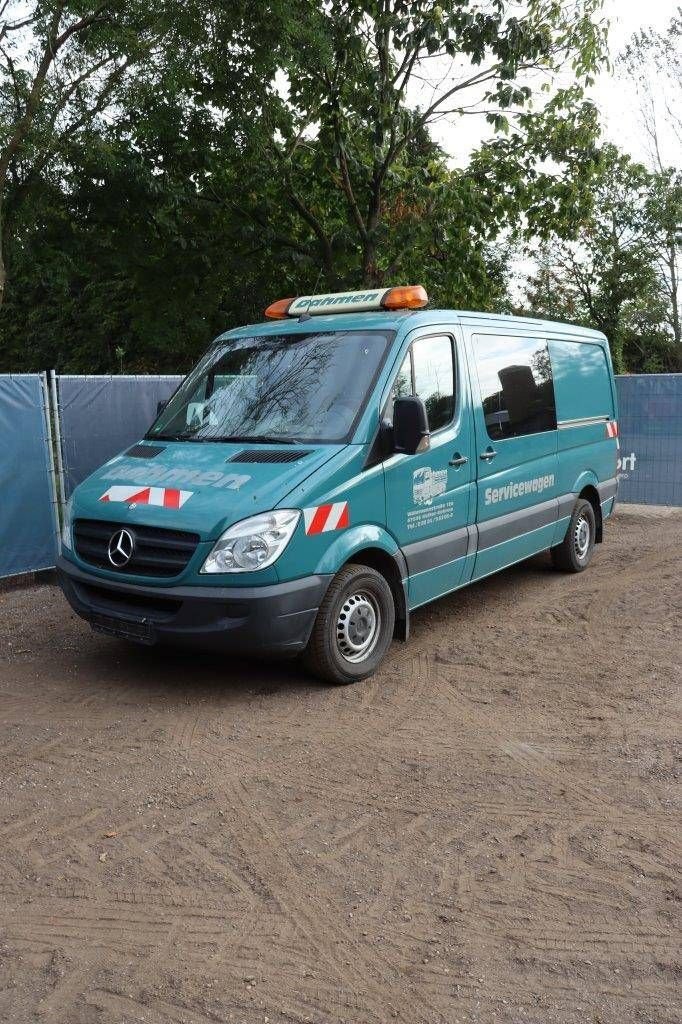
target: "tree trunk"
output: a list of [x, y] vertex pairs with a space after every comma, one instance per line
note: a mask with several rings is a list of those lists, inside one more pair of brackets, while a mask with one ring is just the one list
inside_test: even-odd
[[362, 252], [362, 285], [366, 288], [376, 288], [380, 284], [379, 277], [376, 265], [376, 245], [373, 238], [369, 238], [364, 241]]
[[673, 330], [678, 367], [682, 369], [682, 326], [680, 318], [678, 291], [679, 282], [678, 277], [677, 254], [677, 247], [674, 233], [669, 240], [668, 264], [670, 276], [671, 292], [671, 323]]
[[4, 302], [6, 282], [6, 269], [4, 255], [4, 223], [2, 203], [2, 199], [0, 197], [0, 309]]
[[375, 288], [382, 284], [382, 276], [377, 266], [377, 231], [379, 227], [381, 217], [382, 195], [381, 169], [375, 167], [371, 188], [370, 200], [365, 225], [365, 232], [362, 243], [362, 282], [364, 287]]

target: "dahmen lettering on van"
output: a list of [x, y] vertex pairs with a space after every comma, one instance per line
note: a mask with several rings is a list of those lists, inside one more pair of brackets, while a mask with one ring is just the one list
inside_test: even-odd
[[165, 469], [158, 466], [151, 467], [144, 465], [132, 465], [118, 463], [115, 469], [108, 470], [101, 475], [101, 479], [123, 482], [138, 482], [146, 485], [153, 484], [196, 484], [221, 488], [238, 489], [249, 482], [251, 477], [245, 474], [233, 473], [224, 473], [217, 470], [203, 471], [186, 467], [181, 467]]
[[165, 643], [228, 651], [303, 657], [315, 675], [334, 684], [353, 683], [374, 673], [394, 639], [408, 641], [410, 616], [414, 609], [547, 549], [557, 569], [579, 574], [588, 567], [614, 508], [617, 490], [618, 426], [613, 372], [607, 340], [599, 333], [563, 324], [478, 313], [430, 309], [422, 285], [277, 299], [266, 311], [266, 322], [229, 331], [216, 339], [138, 443], [91, 475], [71, 495], [64, 524], [58, 574], [70, 604], [95, 630], [139, 643]]

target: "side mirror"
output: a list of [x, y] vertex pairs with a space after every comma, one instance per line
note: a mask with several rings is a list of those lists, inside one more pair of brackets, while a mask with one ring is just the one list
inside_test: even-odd
[[423, 400], [416, 396], [395, 398], [393, 408], [393, 422], [394, 450], [401, 453], [412, 454], [428, 450], [430, 443], [430, 434], [426, 409]]
[[168, 400], [162, 400], [157, 403], [157, 407], [156, 412], [157, 418], [161, 414], [168, 404]]

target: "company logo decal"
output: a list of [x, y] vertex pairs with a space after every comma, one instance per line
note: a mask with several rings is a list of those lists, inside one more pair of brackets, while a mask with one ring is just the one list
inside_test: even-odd
[[123, 485], [110, 487], [100, 498], [100, 502], [123, 502], [135, 505], [150, 505], [159, 507], [180, 509], [195, 492], [170, 488], [154, 487], [149, 487], [141, 489]]
[[618, 423], [615, 421], [607, 421], [606, 426], [606, 431], [607, 437], [612, 438], [617, 438], [619, 433], [618, 428]]
[[108, 545], [107, 552], [110, 563], [117, 568], [123, 568], [131, 560], [134, 550], [134, 540], [132, 535], [127, 529], [121, 529], [112, 535]]
[[306, 535], [312, 535], [344, 528], [350, 525], [348, 502], [339, 502], [305, 509], [303, 511], [305, 526]]
[[377, 291], [364, 293], [360, 292], [353, 292], [345, 294], [331, 294], [316, 296], [301, 296], [289, 307], [289, 314], [302, 309], [314, 309], [319, 307], [334, 306], [346, 307], [361, 304], [376, 303], [383, 292]]
[[447, 491], [447, 470], [432, 470], [429, 466], [413, 471], [413, 501], [415, 505], [430, 506], [435, 498]]
[[549, 474], [544, 476], [525, 481], [513, 483], [500, 488], [486, 488], [484, 495], [485, 505], [493, 504], [530, 494], [541, 493], [545, 490], [554, 486], [555, 480], [554, 474]]

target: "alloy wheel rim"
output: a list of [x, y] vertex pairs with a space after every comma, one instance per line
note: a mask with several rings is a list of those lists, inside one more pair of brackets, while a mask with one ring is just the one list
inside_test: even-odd
[[339, 652], [346, 661], [355, 664], [365, 661], [375, 649], [380, 634], [381, 624], [381, 613], [376, 599], [368, 592], [359, 592], [349, 596], [345, 599], [337, 617], [336, 630], [336, 641]]

